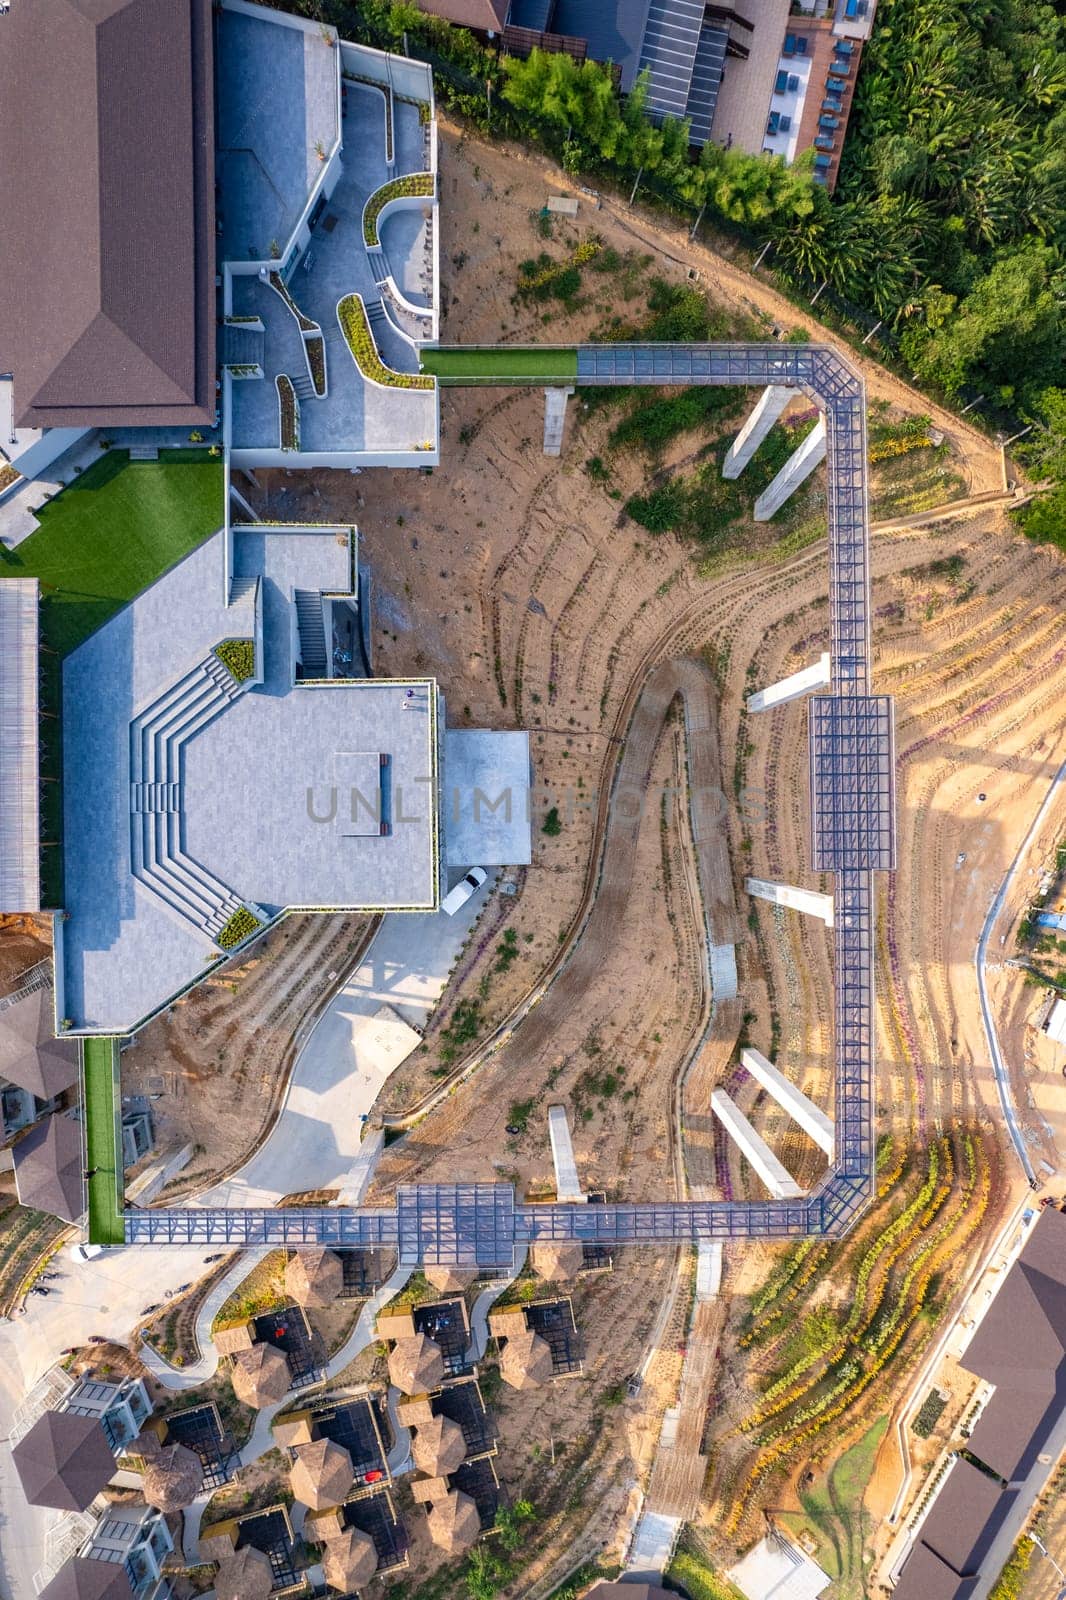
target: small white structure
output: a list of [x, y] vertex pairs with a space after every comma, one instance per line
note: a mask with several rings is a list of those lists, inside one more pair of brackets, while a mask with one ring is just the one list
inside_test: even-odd
[[803, 441], [755, 503], [753, 515], [755, 521], [768, 521], [825, 458], [826, 452], [826, 428], [824, 414], [819, 419], [812, 431]]
[[834, 1127], [831, 1119], [794, 1085], [764, 1056], [757, 1050], [745, 1047], [741, 1053], [741, 1060], [746, 1069], [831, 1160], [834, 1148]]
[[746, 891], [754, 897], [819, 918], [831, 929], [834, 920], [832, 896], [791, 886], [748, 877], [745, 882]]
[[808, 1556], [776, 1530], [762, 1540], [733, 1568], [727, 1572], [727, 1577], [748, 1600], [816, 1600], [831, 1582], [830, 1577]]
[[803, 1191], [784, 1167], [726, 1091], [719, 1089], [712, 1092], [712, 1110], [757, 1175], [775, 1199], [789, 1199], [801, 1197]]
[[816, 690], [829, 687], [831, 680], [831, 658], [829, 652], [823, 652], [817, 662], [749, 696], [746, 703], [748, 712], [756, 712], [774, 708], [806, 695]]
[[1066, 1046], [1066, 1002], [1061, 999], [1055, 999], [1045, 1025], [1045, 1031], [1048, 1037], [1055, 1043]]
[[797, 391], [789, 387], [772, 385], [765, 388], [727, 453], [722, 470], [723, 478], [736, 479], [751, 459]]
[[559, 1104], [549, 1106], [549, 1130], [556, 1181], [557, 1196], [559, 1201], [584, 1202], [587, 1197], [582, 1193], [577, 1172], [569, 1125], [565, 1107]]
[[549, 387], [544, 390], [545, 400], [543, 455], [558, 458], [561, 454], [568, 397], [573, 393], [573, 387]]

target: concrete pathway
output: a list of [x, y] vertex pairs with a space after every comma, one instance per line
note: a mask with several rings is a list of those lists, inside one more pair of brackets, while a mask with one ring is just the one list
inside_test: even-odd
[[240, 1172], [196, 1198], [192, 1204], [230, 1208], [271, 1206], [287, 1194], [321, 1188], [346, 1187], [359, 1157], [363, 1124], [392, 1069], [380, 1065], [367, 1043], [368, 1025], [381, 1006], [390, 1005], [405, 1022], [421, 1031], [436, 1004], [490, 886], [486, 883], [453, 918], [439, 914], [387, 915], [365, 958], [323, 1014], [298, 1057], [281, 1115], [267, 1141]]
[[212, 1325], [223, 1304], [270, 1251], [270, 1247], [259, 1247], [242, 1253], [236, 1262], [207, 1295], [197, 1315], [195, 1325], [195, 1339], [200, 1355], [198, 1359], [180, 1368], [174, 1366], [142, 1339], [139, 1352], [143, 1364], [164, 1387], [177, 1391], [193, 1388], [208, 1380], [218, 1368], [219, 1356], [211, 1338]]

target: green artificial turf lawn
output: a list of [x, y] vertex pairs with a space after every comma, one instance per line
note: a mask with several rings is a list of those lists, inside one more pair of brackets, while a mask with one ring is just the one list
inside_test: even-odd
[[117, 1128], [118, 1071], [117, 1066], [117, 1042], [111, 1038], [96, 1038], [83, 1041], [84, 1110], [88, 1167], [94, 1174], [88, 1181], [89, 1219], [88, 1235], [90, 1243], [119, 1246], [125, 1242], [121, 1195], [123, 1180]]
[[489, 349], [454, 347], [425, 348], [421, 351], [422, 371], [439, 377], [443, 383], [490, 382], [504, 384], [511, 382], [571, 381], [577, 377], [577, 349], [573, 348], [501, 346]]
[[64, 657], [224, 523], [222, 461], [203, 450], [162, 450], [158, 461], [130, 462], [126, 451], [110, 451], [85, 470], [75, 481], [36, 513], [41, 526], [13, 551], [0, 550], [0, 577], [38, 577], [41, 585], [41, 627], [43, 642]]

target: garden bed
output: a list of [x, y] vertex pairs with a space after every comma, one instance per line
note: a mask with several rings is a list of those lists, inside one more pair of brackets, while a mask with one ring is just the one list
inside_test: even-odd
[[318, 324], [304, 314], [297, 305], [279, 272], [270, 272], [268, 281], [270, 285], [286, 304], [294, 316], [299, 326], [303, 332], [314, 333], [320, 332]]
[[222, 641], [216, 645], [213, 652], [231, 674], [237, 683], [241, 683], [252, 677], [255, 671], [254, 640], [247, 638], [233, 638]]
[[311, 379], [317, 396], [322, 399], [327, 394], [326, 377], [325, 344], [320, 332], [304, 339], [305, 354]]
[[223, 950], [232, 950], [256, 933], [263, 925], [247, 907], [242, 906], [229, 917], [217, 937], [217, 943]]
[[422, 172], [393, 179], [374, 192], [365, 204], [363, 215], [363, 232], [365, 245], [376, 248], [380, 243], [377, 224], [381, 212], [388, 203], [397, 198], [416, 197], [433, 198], [435, 191], [435, 178], [432, 172]]
[[280, 448], [284, 451], [295, 451], [299, 449], [299, 418], [298, 405], [292, 380], [285, 374], [276, 375], [275, 384], [279, 405], [279, 430]]
[[381, 359], [371, 332], [364, 304], [360, 295], [353, 293], [342, 298], [337, 305], [338, 322], [357, 365], [364, 376], [384, 386], [410, 389], [433, 390], [434, 379], [427, 376], [397, 372], [385, 366]]

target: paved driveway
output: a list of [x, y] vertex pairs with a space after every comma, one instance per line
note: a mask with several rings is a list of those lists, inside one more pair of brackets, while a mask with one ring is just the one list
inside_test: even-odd
[[197, 1198], [194, 1204], [236, 1208], [273, 1205], [286, 1194], [342, 1186], [359, 1152], [363, 1116], [369, 1113], [388, 1075], [367, 1047], [368, 1024], [383, 1004], [392, 1007], [406, 1023], [421, 1030], [435, 1005], [491, 884], [486, 883], [453, 918], [440, 914], [387, 915], [364, 960], [323, 1015], [298, 1057], [283, 1111], [270, 1137], [243, 1170]]

